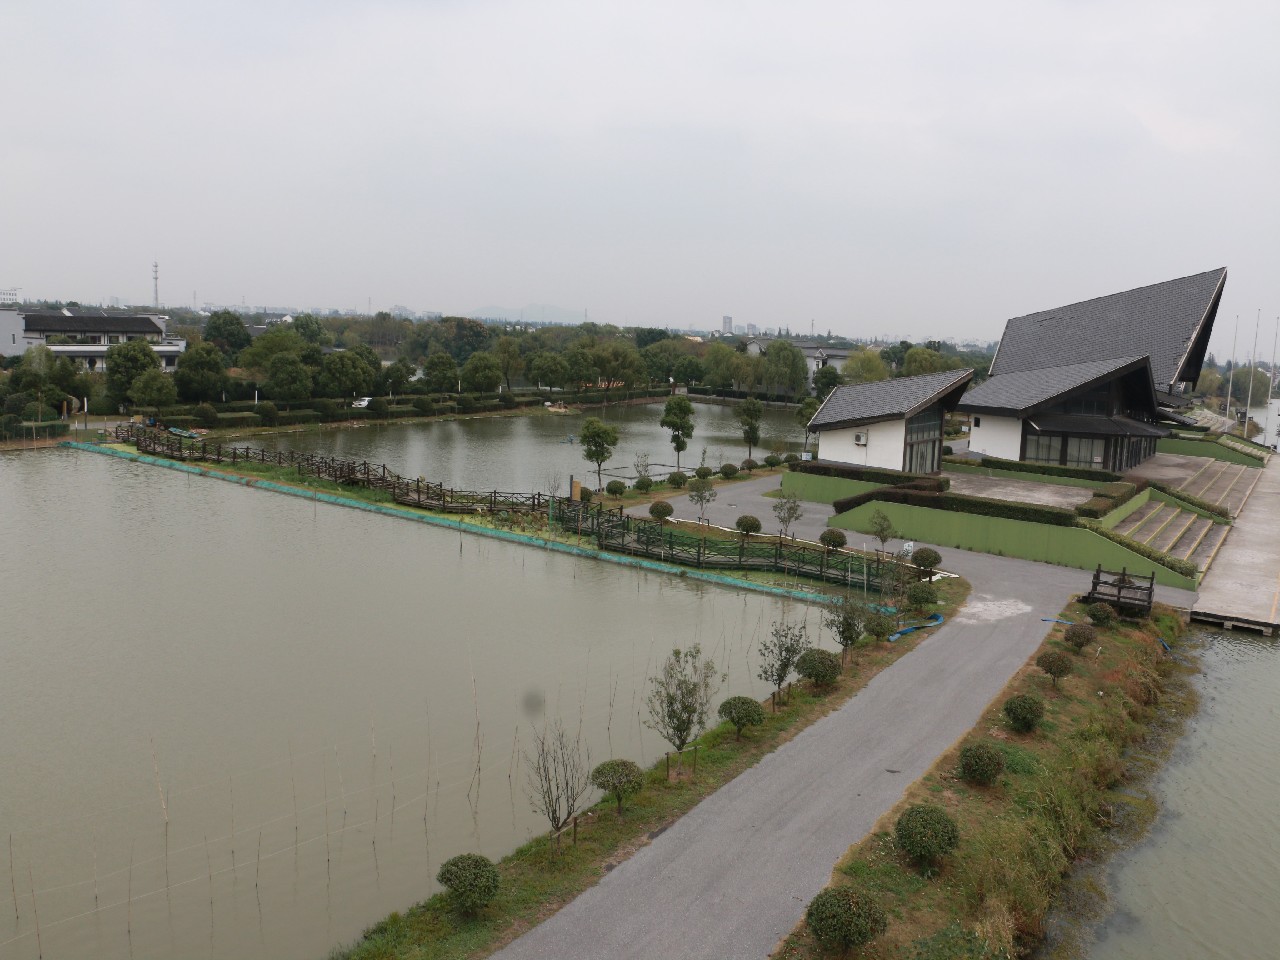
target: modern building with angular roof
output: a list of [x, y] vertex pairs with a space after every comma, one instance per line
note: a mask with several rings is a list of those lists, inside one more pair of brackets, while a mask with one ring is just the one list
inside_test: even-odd
[[1163, 424], [1185, 422], [1174, 410], [1183, 404], [1184, 392], [1198, 381], [1226, 279], [1226, 267], [1009, 320], [990, 370], [990, 378], [963, 397], [958, 410], [971, 414], [970, 452], [1007, 459], [1118, 471], [1125, 471], [1155, 453], [1156, 440], [1170, 432]]
[[968, 368], [916, 376], [838, 387], [831, 392], [810, 421], [808, 431], [820, 434], [821, 456], [826, 460], [919, 473], [934, 473], [940, 471], [944, 414], [955, 408], [973, 375], [973, 370]]

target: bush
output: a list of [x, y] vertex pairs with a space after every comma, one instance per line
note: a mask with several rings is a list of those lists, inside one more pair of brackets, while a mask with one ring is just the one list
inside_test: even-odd
[[1036, 665], [1051, 677], [1055, 688], [1059, 678], [1069, 675], [1072, 669], [1070, 661], [1066, 655], [1058, 651], [1051, 650], [1043, 653], [1037, 658]]
[[431, 398], [427, 396], [418, 396], [412, 402], [412, 406], [421, 414], [425, 416], [429, 416], [433, 414], [435, 405]]
[[467, 853], [452, 858], [444, 863], [437, 874], [437, 879], [448, 891], [451, 902], [461, 914], [474, 914], [492, 901], [497, 894], [500, 880], [499, 873], [491, 861], [479, 854]]
[[782, 462], [788, 465], [792, 465], [800, 463], [801, 459], [799, 455], [795, 453], [788, 453], [782, 458]]
[[622, 815], [624, 798], [641, 790], [644, 783], [643, 771], [634, 762], [623, 759], [612, 759], [597, 765], [590, 774], [591, 783], [606, 794], [612, 794], [616, 801], [618, 814]]
[[776, 455], [771, 454], [764, 457], [764, 464], [770, 468], [775, 468], [781, 465], [782, 459]]
[[810, 648], [800, 655], [796, 662], [796, 673], [803, 678], [810, 681], [815, 687], [824, 688], [834, 683], [841, 674], [841, 659], [829, 650]]
[[99, 416], [111, 416], [119, 414], [119, 406], [107, 396], [103, 396], [96, 398], [90, 399], [87, 410], [90, 415]]
[[1112, 606], [1104, 602], [1100, 602], [1089, 605], [1086, 609], [1087, 614], [1094, 625], [1104, 629], [1114, 624], [1117, 619], [1117, 612]]
[[847, 886], [824, 889], [808, 905], [805, 916], [806, 923], [814, 938], [826, 947], [844, 950], [864, 945], [883, 933], [888, 925], [885, 911], [869, 894]]
[[731, 479], [737, 475], [738, 471], [738, 467], [731, 463], [725, 463], [720, 468], [720, 473], [723, 478], [727, 479]]
[[699, 466], [694, 472], [696, 479], [708, 479], [713, 476], [715, 471], [711, 468], [706, 466]]
[[874, 613], [867, 617], [864, 626], [865, 632], [877, 640], [884, 641], [895, 632], [897, 625], [893, 618], [881, 613]]
[[719, 717], [733, 726], [736, 734], [735, 739], [740, 740], [743, 729], [748, 726], [761, 725], [765, 720], [765, 713], [760, 703], [750, 697], [742, 696], [735, 696], [727, 699], [721, 704], [718, 710]]
[[389, 415], [390, 410], [389, 405], [384, 398], [379, 397], [371, 400], [367, 408], [370, 416], [379, 419], [386, 419]]
[[194, 411], [194, 415], [196, 419], [203, 427], [211, 429], [219, 426], [219, 414], [212, 404], [206, 402], [197, 405]]
[[923, 571], [927, 572], [931, 580], [942, 558], [936, 550], [928, 547], [922, 547], [916, 549], [911, 556], [911, 563]]
[[949, 456], [954, 454], [953, 448], [949, 445], [943, 445], [941, 452], [943, 456]]
[[588, 503], [593, 499], [593, 491], [588, 486], [581, 486], [579, 497], [581, 502]]
[[740, 464], [740, 470], [749, 472], [756, 469], [760, 466], [757, 461], [748, 457]]
[[470, 413], [475, 412], [477, 404], [475, 398], [469, 395], [462, 395], [457, 398], [456, 404], [456, 408], [459, 413]]
[[[1093, 469], [1042, 464], [996, 458], [984, 456], [980, 462], [981, 466], [991, 468], [1019, 472], [1080, 479], [1094, 480], [1104, 483], [1115, 482], [1123, 480], [1122, 476], [1111, 472]], [[973, 461], [964, 461], [971, 464]]]
[[263, 401], [255, 406], [253, 411], [265, 425], [272, 426], [276, 425], [278, 417], [278, 409], [275, 404], [270, 401]]
[[24, 405], [21, 416], [27, 423], [56, 421], [58, 417], [57, 411], [51, 406], [47, 404], [39, 404], [35, 402], [31, 402]]
[[653, 487], [653, 480], [649, 477], [645, 476], [643, 477], [638, 477], [633, 485], [635, 490], [642, 493], [646, 493]]
[[962, 746], [959, 757], [959, 770], [962, 779], [971, 784], [986, 786], [993, 785], [1004, 771], [1005, 761], [1003, 753], [987, 741]]
[[927, 508], [1070, 527], [1077, 525], [1077, 517], [1074, 511], [1058, 507], [1015, 502], [930, 490], [926, 481], [912, 481], [895, 487], [882, 487], [834, 501], [833, 512], [838, 515], [869, 502], [900, 503]]
[[819, 543], [830, 549], [839, 549], [845, 547], [847, 543], [847, 537], [843, 530], [835, 528], [828, 528], [821, 533], [818, 539]]
[[895, 836], [897, 844], [911, 859], [926, 865], [932, 865], [955, 848], [960, 840], [956, 823], [941, 807], [930, 804], [916, 804], [908, 807], [899, 817], [895, 825]]
[[1064, 641], [1079, 654], [1082, 652], [1083, 648], [1090, 645], [1096, 640], [1097, 632], [1093, 626], [1077, 623], [1069, 626], [1064, 635]]
[[677, 489], [684, 487], [687, 482], [688, 478], [686, 474], [680, 471], [675, 471], [668, 475], [666, 482], [670, 487]]
[[517, 405], [517, 400], [514, 395], [509, 392], [504, 392], [498, 396], [499, 404], [506, 409], [514, 409]]
[[340, 409], [337, 403], [331, 399], [324, 398], [317, 400], [313, 403], [313, 408], [322, 420], [327, 421], [331, 421], [337, 419], [340, 414]]
[[1043, 717], [1044, 713], [1044, 705], [1041, 699], [1032, 695], [1024, 694], [1019, 694], [1007, 699], [1003, 706], [1003, 712], [1015, 730], [1021, 733], [1030, 733], [1034, 731]]
[[650, 503], [648, 512], [651, 518], [658, 520], [664, 520], [668, 518], [673, 514], [674, 510], [672, 506], [669, 502], [662, 500], [657, 500]]
[[826, 476], [872, 483], [888, 486], [900, 486], [906, 484], [920, 482], [927, 484], [926, 488], [939, 492], [949, 489], [950, 483], [948, 478], [859, 465], [830, 462], [807, 461], [798, 463], [793, 469], [797, 472], [811, 475]]
[[735, 528], [744, 535], [757, 534], [761, 531], [762, 527], [761, 521], [756, 517], [752, 515], [740, 515], [735, 522]]
[[908, 588], [906, 595], [907, 601], [911, 608], [920, 611], [937, 603], [938, 599], [936, 589], [932, 584], [925, 582], [917, 582]]
[[614, 497], [621, 497], [626, 491], [627, 487], [625, 482], [621, 480], [616, 479], [608, 482], [605, 488], [607, 495]]

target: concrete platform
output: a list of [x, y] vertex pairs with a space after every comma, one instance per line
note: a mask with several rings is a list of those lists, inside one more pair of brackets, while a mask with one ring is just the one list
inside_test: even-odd
[[1071, 509], [1090, 498], [1093, 491], [1089, 488], [1046, 483], [1028, 480], [989, 477], [973, 474], [953, 473], [944, 471], [944, 475], [951, 481], [951, 492], [990, 499], [1061, 507]]
[[1218, 551], [1217, 557], [1201, 585], [1198, 598], [1192, 610], [1192, 620], [1220, 625], [1227, 629], [1242, 628], [1260, 631], [1274, 637], [1280, 625], [1280, 540], [1275, 535], [1276, 524], [1280, 519], [1280, 465], [1273, 463], [1262, 470], [1244, 507]]

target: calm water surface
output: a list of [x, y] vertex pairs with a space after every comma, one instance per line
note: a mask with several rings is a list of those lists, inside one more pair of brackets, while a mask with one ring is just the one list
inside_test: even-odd
[[[469, 849], [497, 858], [544, 827], [525, 800], [521, 750], [546, 711], [582, 728], [594, 763], [613, 755], [652, 763], [664, 747], [641, 723], [645, 679], [672, 646], [700, 642], [729, 676], [721, 694], [766, 694], [753, 669], [753, 648], [774, 620], [806, 618], [817, 633], [817, 616], [808, 607], [272, 494], [85, 453], [56, 449], [0, 456], [0, 664], [0, 874], [0, 958], [37, 957], [36, 914], [45, 958], [204, 957], [318, 958], [383, 916], [431, 894], [440, 861]], [[480, 461], [508, 435], [519, 437], [519, 457], [494, 456], [512, 472], [483, 475], [484, 484], [527, 486], [552, 458], [538, 452], [539, 420], [516, 420], [313, 435], [438, 475], [443, 462], [465, 479], [462, 431], [475, 429]]]

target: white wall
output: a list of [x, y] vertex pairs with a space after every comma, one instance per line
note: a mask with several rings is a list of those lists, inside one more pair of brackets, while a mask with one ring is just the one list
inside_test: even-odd
[[969, 447], [970, 451], [992, 457], [1019, 461], [1021, 453], [1022, 420], [1015, 417], [996, 416], [988, 414], [973, 414], [974, 424], [971, 429]]
[[[902, 471], [905, 441], [905, 418], [855, 427], [832, 430], [824, 430], [820, 433], [819, 458], [862, 466], [878, 467]], [[867, 445], [854, 445], [854, 433], [867, 433]]]
[[24, 353], [29, 342], [24, 337], [24, 325], [22, 316], [17, 310], [0, 310], [0, 356], [15, 356]]

